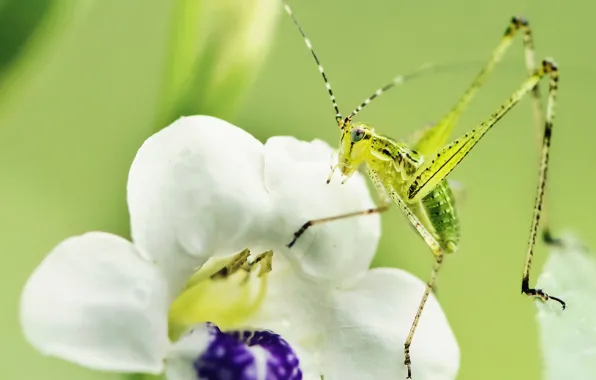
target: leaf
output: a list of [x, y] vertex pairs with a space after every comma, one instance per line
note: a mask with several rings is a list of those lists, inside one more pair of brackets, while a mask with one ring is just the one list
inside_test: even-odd
[[547, 380], [562, 379], [596, 379], [596, 256], [590, 252], [572, 237], [564, 237], [561, 247], [553, 247], [538, 281], [538, 287], [550, 294], [561, 298], [568, 304], [564, 312], [557, 302], [537, 303], [539, 330], [543, 363], [543, 379]]

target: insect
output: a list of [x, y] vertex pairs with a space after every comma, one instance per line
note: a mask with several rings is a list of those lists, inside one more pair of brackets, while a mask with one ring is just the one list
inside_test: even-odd
[[[460, 227], [453, 193], [446, 178], [489, 130], [526, 95], [530, 94], [533, 100], [534, 116], [542, 132], [539, 176], [522, 279], [521, 292], [526, 295], [545, 302], [550, 299], [560, 303], [565, 308], [565, 301], [530, 286], [530, 271], [543, 205], [559, 75], [558, 67], [552, 59], [544, 59], [537, 68], [535, 62], [532, 32], [528, 21], [521, 17], [512, 17], [499, 43], [490, 56], [487, 62], [455, 105], [439, 122], [418, 132], [417, 140], [412, 143], [401, 142], [376, 133], [370, 125], [353, 121], [354, 117], [373, 100], [388, 90], [404, 82], [404, 76], [399, 76], [375, 92], [346, 117], [342, 116], [327, 76], [308, 38], [285, 0], [281, 0], [286, 11], [300, 32], [322, 76], [334, 109], [336, 122], [341, 134], [337, 163], [333, 167], [328, 183], [335, 170], [339, 170], [345, 181], [363, 165], [384, 203], [376, 208], [308, 221], [297, 231], [288, 246], [292, 247], [300, 236], [312, 226], [341, 219], [386, 211], [392, 202], [397, 205], [431, 250], [435, 260], [428, 282], [404, 345], [404, 361], [408, 379], [412, 377], [410, 348], [422, 311], [432, 289], [445, 255], [456, 252], [460, 238]], [[460, 137], [446, 144], [460, 116], [489, 75], [504, 56], [514, 38], [522, 32], [525, 52], [525, 62], [529, 75], [519, 88], [483, 122]], [[546, 112], [542, 111], [538, 83], [544, 78], [549, 78], [549, 85]], [[552, 243], [553, 239], [545, 226], [544, 240]]]

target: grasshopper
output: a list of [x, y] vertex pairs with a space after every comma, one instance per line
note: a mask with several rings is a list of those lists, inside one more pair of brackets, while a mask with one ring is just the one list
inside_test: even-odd
[[[490, 56], [487, 62], [452, 109], [436, 123], [417, 132], [415, 141], [406, 143], [379, 134], [368, 124], [353, 121], [354, 117], [373, 100], [390, 89], [405, 82], [406, 76], [397, 76], [389, 83], [377, 90], [346, 117], [342, 116], [327, 76], [308, 38], [287, 3], [282, 0], [285, 10], [298, 28], [323, 78], [335, 112], [335, 119], [340, 132], [340, 140], [338, 157], [327, 182], [331, 180], [333, 174], [337, 169], [346, 181], [363, 165], [383, 203], [375, 208], [308, 221], [297, 230], [288, 246], [292, 247], [300, 236], [314, 225], [357, 216], [385, 212], [393, 202], [397, 205], [431, 250], [435, 260], [428, 282], [404, 345], [404, 364], [407, 369], [407, 379], [412, 377], [410, 346], [424, 306], [434, 285], [445, 255], [456, 252], [460, 238], [460, 225], [453, 192], [447, 180], [448, 176], [488, 131], [528, 93], [533, 98], [534, 116], [543, 132], [541, 143], [539, 176], [521, 285], [522, 294], [543, 301], [552, 300], [560, 303], [565, 309], [565, 302], [538, 289], [530, 288], [530, 270], [540, 222], [546, 183], [559, 73], [556, 63], [550, 58], [544, 59], [537, 68], [535, 62], [532, 32], [528, 21], [521, 17], [512, 17], [499, 43]], [[525, 62], [529, 75], [519, 88], [483, 122], [450, 143], [446, 143], [460, 116], [494, 68], [503, 58], [515, 37], [522, 32], [525, 51]], [[544, 77], [550, 79], [544, 123], [539, 91], [539, 83]], [[547, 227], [543, 230], [545, 242], [554, 242]]]

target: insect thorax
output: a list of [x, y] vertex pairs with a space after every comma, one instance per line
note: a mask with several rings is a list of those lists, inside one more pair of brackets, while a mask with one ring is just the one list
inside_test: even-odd
[[393, 177], [393, 181], [394, 186], [402, 185], [412, 177], [424, 162], [424, 157], [412, 149], [406, 144], [395, 140], [389, 137], [381, 135], [373, 135], [371, 139], [371, 158], [369, 164], [373, 169], [386, 172], [380, 173], [382, 177], [389, 179]]
[[378, 173], [386, 190], [392, 189], [396, 191], [401, 198], [408, 203], [413, 212], [433, 235], [446, 252], [453, 252], [458, 244], [460, 236], [460, 227], [453, 193], [447, 181], [442, 181], [420, 201], [412, 202], [407, 197], [407, 187], [410, 181], [417, 171], [424, 163], [425, 158], [406, 144], [381, 135], [373, 135], [371, 139], [371, 154], [367, 164]]

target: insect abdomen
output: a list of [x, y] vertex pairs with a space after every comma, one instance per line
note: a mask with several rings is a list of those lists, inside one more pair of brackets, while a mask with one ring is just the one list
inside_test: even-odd
[[460, 227], [453, 194], [446, 180], [443, 180], [438, 186], [422, 199], [421, 203], [427, 217], [430, 229], [440, 245], [447, 253], [451, 253], [455, 251], [459, 242], [460, 236]]

